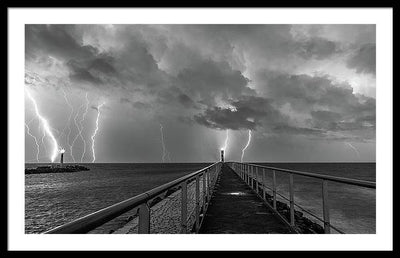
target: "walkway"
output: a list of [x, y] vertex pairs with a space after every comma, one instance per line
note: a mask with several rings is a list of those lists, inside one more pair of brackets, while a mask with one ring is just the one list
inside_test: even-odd
[[215, 191], [212, 197], [210, 205], [207, 210], [205, 218], [200, 229], [200, 234], [232, 234], [236, 233], [243, 234], [284, 234], [291, 233], [289, 227], [280, 220], [263, 202], [239, 176], [230, 168], [224, 164], [221, 173], [216, 185]]

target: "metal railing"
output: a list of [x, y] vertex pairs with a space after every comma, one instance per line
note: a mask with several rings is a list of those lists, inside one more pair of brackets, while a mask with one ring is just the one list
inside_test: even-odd
[[[332, 229], [342, 234], [345, 233], [332, 225], [330, 221], [330, 212], [328, 194], [328, 181], [339, 183], [367, 188], [376, 189], [376, 182], [346, 178], [299, 171], [259, 165], [246, 163], [231, 162], [227, 162], [230, 167], [259, 195], [259, 179], [261, 179], [261, 184], [263, 196], [259, 196], [265, 201], [267, 201], [266, 194], [266, 189], [272, 191], [272, 205], [269, 204], [280, 217], [289, 225], [294, 229], [296, 225], [295, 218], [295, 206], [313, 217], [323, 223], [324, 233], [326, 234], [330, 234]], [[322, 193], [323, 218], [320, 217], [308, 210], [295, 203], [294, 198], [294, 184], [293, 175], [301, 176], [320, 179], [322, 187], [321, 189]], [[281, 172], [289, 175], [289, 198], [277, 192], [276, 172]], [[289, 202], [290, 217], [289, 221], [279, 214], [277, 207], [277, 195]], [[266, 172], [272, 172], [272, 188], [267, 186], [266, 185]], [[262, 171], [261, 177], [259, 177], [260, 171]]]
[[[48, 234], [63, 234], [86, 233], [125, 213], [137, 207], [139, 219], [138, 230], [139, 234], [150, 234], [150, 208], [149, 204], [151, 200], [159, 196], [169, 190], [178, 186], [181, 190], [181, 233], [189, 233], [187, 224], [188, 220], [187, 211], [188, 211], [187, 198], [188, 183], [195, 180], [195, 215], [194, 228], [193, 232], [197, 233], [205, 216], [204, 216], [211, 198], [212, 192], [221, 169], [222, 163], [218, 162], [187, 175], [158, 187], [136, 196], [82, 217], [66, 224], [60, 226], [43, 233]], [[200, 202], [200, 178], [203, 184], [202, 202]], [[200, 219], [201, 211], [203, 215]]]

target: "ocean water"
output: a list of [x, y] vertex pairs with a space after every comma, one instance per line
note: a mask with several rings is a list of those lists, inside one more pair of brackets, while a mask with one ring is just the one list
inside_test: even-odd
[[[211, 163], [156, 163], [152, 164], [106, 163], [82, 164], [89, 167], [90, 171], [73, 173], [39, 174], [25, 175], [25, 233], [40, 233], [78, 218], [166, 183], [209, 165]], [[375, 233], [375, 190], [330, 183], [329, 188], [329, 196], [331, 211], [331, 220], [332, 224], [347, 233]], [[264, 165], [345, 177], [366, 180], [375, 181], [375, 163], [263, 163]], [[295, 176], [295, 202], [310, 211], [322, 217], [321, 182], [318, 180]], [[278, 191], [287, 197], [288, 177], [284, 174], [277, 174]], [[266, 171], [267, 185], [271, 182], [271, 174]], [[26, 167], [34, 167], [38, 164], [26, 164]]]
[[[358, 234], [361, 233], [374, 234], [376, 230], [376, 190], [362, 187], [332, 182], [328, 182], [328, 201], [330, 209], [330, 221], [333, 226], [346, 233]], [[370, 181], [376, 182], [376, 163], [259, 163], [260, 165], [315, 173]], [[294, 199], [295, 203], [321, 218], [323, 218], [322, 193], [322, 180], [301, 176], [294, 175]], [[289, 177], [287, 173], [280, 173], [276, 172], [277, 188], [278, 192], [289, 199]], [[266, 175], [267, 186], [272, 188], [272, 172], [265, 171]], [[303, 212], [310, 219], [322, 225], [322, 223], [313, 217]], [[288, 203], [286, 200], [278, 196], [278, 200]], [[331, 230], [332, 233], [338, 233], [334, 230]], [[302, 211], [296, 207], [296, 210]]]

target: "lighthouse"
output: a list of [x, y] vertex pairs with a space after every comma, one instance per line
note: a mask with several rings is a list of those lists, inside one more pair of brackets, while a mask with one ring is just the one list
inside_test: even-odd
[[62, 148], [60, 151], [61, 155], [60, 158], [60, 164], [62, 168], [63, 166], [63, 156], [65, 152], [64, 148], [63, 150]]
[[224, 162], [224, 149], [221, 149], [221, 162]]

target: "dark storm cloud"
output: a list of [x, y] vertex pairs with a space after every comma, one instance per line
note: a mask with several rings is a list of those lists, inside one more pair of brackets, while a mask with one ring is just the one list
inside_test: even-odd
[[347, 63], [347, 67], [352, 68], [350, 69], [355, 69], [357, 73], [370, 73], [375, 75], [376, 71], [376, 45], [371, 43], [369, 44], [365, 44], [360, 47], [348, 60]]
[[317, 105], [335, 109], [343, 110], [347, 111], [356, 108], [360, 106], [359, 100], [353, 92], [352, 87], [346, 83], [340, 83], [333, 81], [329, 76], [312, 76], [304, 74], [290, 74], [272, 71], [262, 71], [259, 75], [260, 80], [262, 81], [268, 94], [274, 98], [276, 102], [281, 104], [290, 103], [294, 108], [302, 110], [309, 110], [313, 105]]
[[31, 61], [38, 63], [43, 62], [43, 57], [54, 57], [62, 63], [69, 72], [69, 77], [72, 82], [81, 83], [87, 82], [93, 86], [103, 87], [107, 86], [127, 88], [134, 88], [138, 85], [143, 85], [150, 87], [159, 85], [167, 81], [162, 71], [159, 70], [156, 62], [153, 57], [149, 52], [146, 44], [142, 39], [132, 35], [128, 35], [127, 42], [117, 49], [105, 49], [98, 45], [93, 45], [83, 40], [84, 36], [90, 35], [91, 31], [95, 31], [97, 26], [87, 25], [87, 30], [84, 30], [82, 26], [74, 25], [27, 25], [26, 30], [27, 43], [26, 48], [27, 56], [33, 57]]
[[26, 52], [32, 52], [34, 53], [38, 51], [42, 54], [55, 56], [55, 57], [67, 60], [72, 59], [90, 58], [97, 54], [98, 50], [94, 47], [90, 45], [83, 45], [82, 40], [74, 36], [75, 30], [75, 25], [25, 25], [26, 48]]
[[179, 102], [185, 107], [187, 107], [185, 108], [195, 107], [195, 103], [194, 102], [188, 95], [184, 94], [180, 94], [178, 97]]
[[336, 42], [331, 41], [326, 39], [315, 37], [316, 38], [311, 38], [306, 41], [302, 42], [299, 42], [299, 46], [297, 52], [297, 54], [304, 58], [308, 59], [312, 58], [319, 59], [325, 59], [331, 56], [332, 55], [340, 52], [340, 49]]
[[98, 56], [100, 57], [97, 57], [89, 63], [88, 68], [94, 70], [96, 70], [103, 73], [111, 76], [113, 75], [117, 75], [117, 72], [112, 63], [114, 58], [105, 56], [104, 57]]
[[202, 113], [195, 115], [193, 119], [198, 123], [205, 126], [216, 129], [228, 129], [237, 130], [246, 129], [255, 130], [257, 126], [261, 126], [263, 122], [268, 121], [268, 123], [273, 124], [285, 120], [281, 113], [272, 106], [270, 100], [264, 98], [251, 96], [243, 97], [237, 101], [230, 101], [232, 108], [213, 107], [206, 110]]
[[311, 130], [292, 130], [292, 127], [279, 126], [275, 128], [276, 130], [280, 128], [286, 132], [297, 133], [306, 132], [310, 134], [315, 132], [318, 136], [322, 131], [327, 131], [374, 130], [375, 124], [375, 100], [371, 98], [354, 94], [352, 88], [346, 83], [339, 83], [326, 76], [295, 75], [269, 71], [265, 71], [260, 75], [265, 85], [266, 90], [275, 105], [283, 107], [288, 104], [296, 112], [312, 118], [306, 119], [306, 123], [309, 125]]
[[184, 69], [178, 73], [177, 80], [181, 88], [184, 88], [204, 103], [213, 104], [215, 103], [215, 97], [218, 96], [226, 99], [232, 97], [237, 97], [243, 94], [253, 94], [256, 92], [247, 86], [249, 80], [239, 71], [232, 69], [228, 63], [224, 62], [218, 62], [211, 60], [205, 60], [202, 62], [197, 64], [193, 67]]
[[121, 103], [126, 103], [137, 109], [148, 109], [152, 108], [152, 105], [148, 103], [146, 103], [139, 101], [133, 101], [127, 98], [122, 98], [120, 99]]
[[97, 77], [94, 76], [88, 69], [77, 62], [73, 60], [71, 61], [70, 61], [66, 64], [69, 69], [70, 69], [70, 73], [69, 77], [72, 81], [92, 83], [94, 85], [98, 85], [103, 83], [101, 79]]
[[278, 125], [273, 128], [274, 132], [281, 134], [285, 134], [304, 135], [323, 136], [324, 136], [326, 131], [324, 130], [312, 128], [298, 127], [287, 125]]
[[[343, 34], [342, 27], [331, 26], [325, 29], [315, 24], [316, 30], [306, 31], [300, 36], [304, 26], [296, 29], [291, 25], [195, 25], [165, 25], [26, 25], [26, 64], [25, 81], [28, 86], [44, 85], [56, 88], [64, 85], [70, 89], [67, 94], [77, 93], [74, 102], [84, 101], [82, 88], [88, 93], [91, 104], [107, 102], [101, 122], [105, 129], [111, 125], [113, 132], [102, 130], [111, 150], [123, 150], [131, 159], [134, 148], [136, 154], [141, 152], [137, 146], [143, 146], [149, 150], [156, 149], [155, 155], [159, 155], [159, 123], [163, 124], [166, 139], [173, 139], [167, 149], [182, 152], [185, 157], [192, 146], [200, 146], [206, 138], [218, 143], [222, 134], [215, 130], [255, 130], [258, 136], [265, 135], [296, 140], [296, 134], [308, 139], [363, 140], [375, 139], [375, 99], [354, 92], [363, 92], [364, 85], [358, 85], [375, 72], [375, 44], [363, 44], [371, 41], [371, 29], [364, 30], [363, 40], [342, 40], [354, 34], [355, 39], [360, 28], [354, 28]], [[122, 146], [136, 129], [138, 138], [131, 147]], [[58, 91], [57, 101], [65, 106], [62, 94]], [[149, 137], [156, 142], [154, 146], [148, 146]], [[64, 124], [52, 125], [56, 128], [63, 128]], [[374, 89], [374, 85], [366, 85], [368, 89]], [[90, 117], [97, 112], [89, 112]]]

